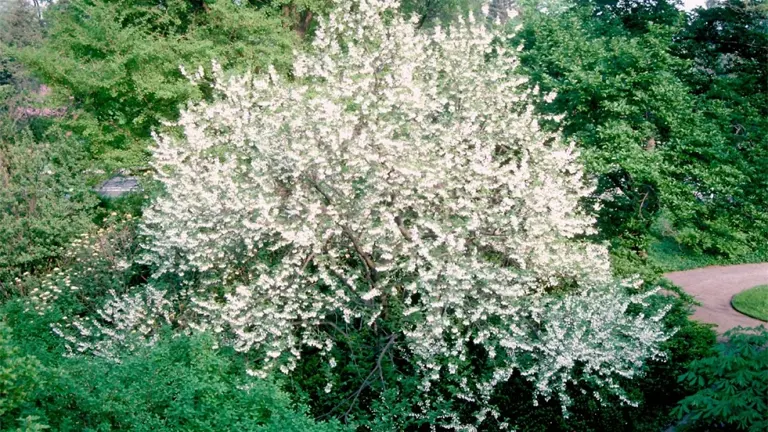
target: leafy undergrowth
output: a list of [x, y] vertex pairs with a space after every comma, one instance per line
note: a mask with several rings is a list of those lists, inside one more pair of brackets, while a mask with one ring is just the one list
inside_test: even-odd
[[734, 296], [732, 300], [733, 307], [740, 312], [751, 317], [768, 322], [768, 285], [762, 285], [744, 291]]
[[745, 328], [740, 327], [727, 332], [728, 343], [718, 345], [716, 354], [690, 363], [688, 372], [679, 377], [680, 382], [686, 382], [698, 387], [698, 391], [682, 400], [674, 412], [680, 418], [687, 417], [689, 431], [707, 431], [718, 430], [760, 432], [768, 430], [768, 376], [765, 372], [768, 367], [768, 333], [765, 329]]
[[765, 262], [768, 261], [768, 252], [764, 251], [756, 251], [746, 254], [729, 257], [710, 255], [697, 252], [678, 243], [674, 238], [668, 237], [657, 237], [655, 241], [648, 247], [648, 258], [651, 264], [657, 267], [663, 272], [681, 271], [715, 265], [730, 265]]

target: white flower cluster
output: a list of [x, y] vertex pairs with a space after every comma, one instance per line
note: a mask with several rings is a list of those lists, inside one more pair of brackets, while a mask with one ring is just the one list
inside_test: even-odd
[[166, 292], [147, 285], [141, 292], [130, 294], [120, 294], [111, 290], [108, 296], [109, 300], [92, 315], [81, 317], [63, 317], [61, 322], [53, 325], [51, 330], [67, 342], [65, 346], [68, 355], [91, 354], [119, 362], [119, 352], [131, 351], [141, 346], [154, 344], [159, 336], [157, 330], [164, 325], [170, 325], [174, 320], [174, 303], [166, 296]]
[[90, 354], [116, 360], [120, 351], [154, 343], [162, 326], [180, 322], [177, 311], [184, 293], [172, 295], [151, 286], [130, 287], [129, 281], [131, 274], [129, 270], [135, 254], [135, 222], [130, 214], [122, 216], [112, 213], [105, 226], [93, 232], [84, 233], [69, 245], [61, 263], [62, 268], [57, 267], [42, 281], [41, 286], [29, 292], [29, 310], [41, 315], [63, 307], [70, 312], [51, 325], [53, 332], [65, 340], [67, 355]]
[[148, 237], [144, 261], [158, 268], [158, 274], [196, 274], [209, 290], [196, 296], [197, 327], [214, 330], [240, 350], [259, 352], [263, 361], [258, 374], [276, 366], [287, 373], [296, 366], [302, 346], [312, 346], [329, 353], [334, 343], [322, 328], [329, 316], [373, 326], [388, 315], [391, 303], [404, 304], [407, 325], [396, 336], [399, 347], [420, 367], [425, 392], [436, 379], [450, 379], [458, 364], [466, 361], [471, 344], [484, 348], [496, 370], [489, 382], [461, 382], [466, 399], [488, 398], [495, 385], [519, 370], [536, 382], [541, 396], [562, 396], [576, 369], [612, 390], [615, 376], [632, 376], [644, 359], [657, 354], [658, 343], [665, 339], [658, 317], [625, 314], [627, 306], [644, 298], [629, 298], [613, 282], [606, 248], [582, 239], [593, 231], [594, 221], [579, 204], [590, 192], [574, 149], [539, 127], [512, 50], [507, 49], [506, 37], [471, 17], [451, 28], [423, 32], [397, 12], [397, 0], [339, 0], [335, 12], [320, 22], [311, 51], [297, 54], [292, 81], [280, 79], [272, 69], [266, 76], [238, 76], [227, 79], [214, 63], [215, 100], [188, 106], [177, 122], [184, 136], [157, 136], [153, 162], [167, 193], [145, 211], [143, 231]]
[[97, 280], [99, 274], [110, 274], [119, 275], [129, 267], [133, 258], [134, 230], [131, 226], [133, 222], [130, 214], [120, 217], [113, 212], [107, 226], [92, 232], [83, 233], [69, 244], [62, 256], [61, 267], [54, 268], [42, 282], [40, 287], [32, 289], [29, 294], [31, 304], [39, 315], [44, 315], [60, 297], [67, 298], [79, 297], [84, 303], [89, 301], [78, 284]]

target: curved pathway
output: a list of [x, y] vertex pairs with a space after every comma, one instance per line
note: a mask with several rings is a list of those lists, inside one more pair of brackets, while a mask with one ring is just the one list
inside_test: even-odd
[[668, 279], [696, 298], [703, 305], [696, 307], [692, 318], [703, 322], [716, 324], [718, 333], [723, 333], [735, 327], [740, 326], [752, 327], [762, 325], [768, 327], [768, 323], [746, 316], [733, 309], [730, 302], [734, 295], [746, 289], [759, 285], [768, 284], [768, 263], [725, 266], [712, 266], [692, 270], [672, 272], [663, 275]]

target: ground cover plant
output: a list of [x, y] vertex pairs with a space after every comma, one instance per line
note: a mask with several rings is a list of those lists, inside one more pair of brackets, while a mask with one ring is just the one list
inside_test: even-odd
[[716, 355], [697, 360], [691, 363], [690, 370], [680, 377], [680, 381], [687, 381], [698, 387], [699, 391], [683, 399], [676, 411], [680, 418], [686, 417], [686, 424], [693, 430], [706, 430], [710, 427], [726, 427], [732, 430], [756, 432], [768, 428], [768, 380], [765, 371], [768, 366], [768, 331], [763, 327], [757, 330], [753, 329], [736, 328], [726, 333], [728, 341], [718, 345]]

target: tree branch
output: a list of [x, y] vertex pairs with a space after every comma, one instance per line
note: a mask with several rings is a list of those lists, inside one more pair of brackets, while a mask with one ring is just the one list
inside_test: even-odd
[[371, 258], [368, 254], [364, 252], [358, 240], [355, 235], [352, 231], [347, 225], [343, 225], [342, 229], [344, 233], [351, 241], [356, 252], [363, 261], [366, 267], [366, 273], [369, 280], [374, 285], [377, 279], [378, 273], [376, 269], [375, 264]]
[[362, 392], [373, 383], [371, 379], [378, 372], [383, 384], [383, 374], [381, 365], [385, 354], [386, 354], [394, 343], [396, 338], [396, 334], [391, 334], [388, 339], [387, 343], [379, 354], [374, 368], [370, 372], [356, 391], [345, 398], [330, 410], [324, 414], [318, 417], [318, 421], [329, 416], [349, 400], [353, 399], [343, 416], [346, 423], [349, 414], [354, 407]]

